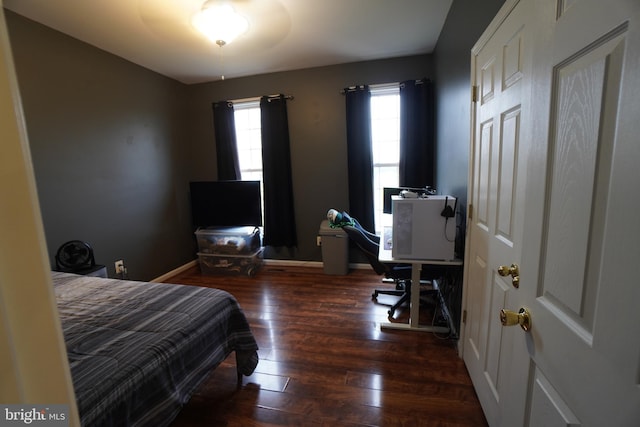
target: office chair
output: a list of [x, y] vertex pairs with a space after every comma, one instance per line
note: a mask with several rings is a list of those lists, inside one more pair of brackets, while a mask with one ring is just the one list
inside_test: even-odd
[[[392, 280], [395, 284], [395, 289], [375, 289], [372, 295], [372, 299], [376, 300], [379, 294], [388, 295], [400, 296], [399, 300], [391, 306], [388, 312], [389, 317], [393, 316], [396, 309], [405, 303], [411, 301], [411, 266], [406, 264], [392, 263], [384, 263], [379, 260], [378, 256], [380, 241], [380, 236], [370, 232], [363, 228], [356, 219], [351, 217], [345, 212], [339, 212], [334, 209], [330, 209], [327, 214], [327, 217], [331, 226], [342, 228], [346, 233], [351, 241], [361, 250], [376, 273]], [[441, 273], [437, 267], [427, 269], [422, 271], [421, 278], [427, 280], [435, 278]], [[421, 291], [421, 295], [436, 295], [436, 290]]]

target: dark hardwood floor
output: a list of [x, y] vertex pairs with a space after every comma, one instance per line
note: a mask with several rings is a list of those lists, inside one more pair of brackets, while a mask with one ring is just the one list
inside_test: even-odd
[[[457, 354], [453, 340], [426, 332], [402, 331], [381, 331], [379, 324], [386, 321], [388, 307], [397, 297], [380, 295], [377, 303], [370, 298], [374, 288], [393, 288], [370, 270], [353, 270], [346, 276], [325, 276], [321, 268], [266, 266], [254, 277], [203, 276], [197, 266], [171, 278], [166, 282], [221, 288], [235, 295], [242, 307], [258, 342], [260, 361], [253, 375], [244, 378], [242, 388], [236, 389], [235, 358], [234, 353], [214, 371], [195, 393], [171, 426], [177, 427], [192, 426], [486, 426], [485, 419], [463, 362]], [[435, 312], [426, 304], [421, 311], [421, 323], [430, 323]], [[396, 311], [398, 321], [408, 318], [408, 307]]]

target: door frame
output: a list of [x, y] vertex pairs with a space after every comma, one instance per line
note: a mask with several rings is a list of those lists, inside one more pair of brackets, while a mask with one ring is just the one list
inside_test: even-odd
[[35, 181], [24, 117], [5, 17], [0, 0], [0, 115], [3, 124], [0, 128], [0, 168], [2, 175], [0, 182], [0, 194], [5, 204], [0, 211], [0, 298], [0, 344], [3, 348], [0, 355], [0, 370], [9, 374], [0, 392], [0, 402], [7, 404], [20, 404], [31, 407], [35, 403], [68, 404], [68, 419], [71, 426], [80, 425], [71, 375], [63, 335], [56, 304]]
[[468, 298], [468, 284], [471, 280], [469, 269], [470, 263], [470, 229], [471, 219], [474, 214], [472, 202], [473, 201], [475, 152], [474, 151], [474, 143], [476, 136], [475, 128], [476, 123], [478, 90], [478, 83], [476, 80], [476, 73], [477, 69], [476, 58], [479, 53], [521, 0], [506, 0], [495, 16], [474, 45], [471, 50], [470, 57], [470, 117], [470, 128], [469, 151], [468, 155], [469, 163], [467, 189], [467, 198], [468, 202], [467, 211], [467, 217], [465, 223], [465, 247], [463, 276], [462, 309], [460, 315], [460, 330], [458, 342], [458, 353], [461, 358], [464, 353], [466, 314], [468, 305], [470, 302]]

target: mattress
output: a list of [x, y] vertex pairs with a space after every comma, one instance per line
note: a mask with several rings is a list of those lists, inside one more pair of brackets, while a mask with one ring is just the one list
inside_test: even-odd
[[210, 372], [235, 351], [239, 374], [250, 375], [258, 364], [257, 345], [244, 314], [234, 297], [225, 291], [203, 287], [118, 280], [54, 272], [52, 276], [81, 422], [83, 426], [134, 425], [164, 426], [170, 423], [201, 382], [208, 377]]

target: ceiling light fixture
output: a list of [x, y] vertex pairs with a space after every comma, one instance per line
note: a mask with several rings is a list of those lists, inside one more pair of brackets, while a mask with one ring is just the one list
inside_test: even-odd
[[203, 5], [200, 11], [193, 16], [192, 21], [192, 25], [205, 35], [209, 39], [214, 43], [221, 47], [230, 43], [243, 33], [247, 31], [249, 25], [247, 19], [240, 15], [234, 10], [229, 1], [221, 0], [208, 0]]

